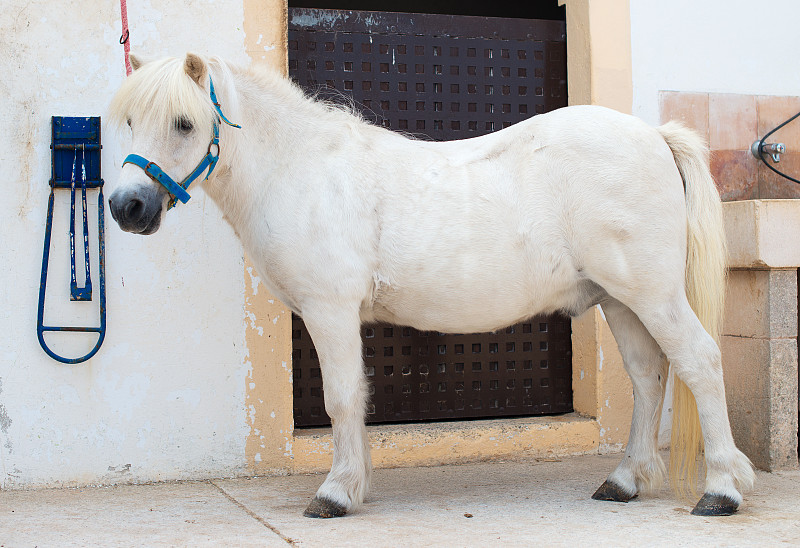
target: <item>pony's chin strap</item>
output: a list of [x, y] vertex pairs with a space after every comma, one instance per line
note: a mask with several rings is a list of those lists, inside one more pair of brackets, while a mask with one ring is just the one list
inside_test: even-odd
[[[213, 82], [210, 78], [210, 96], [218, 116], [213, 125], [213, 138], [209, 144], [207, 152], [192, 172], [179, 183], [174, 180], [155, 163], [150, 161], [143, 157], [135, 154], [130, 154], [123, 160], [123, 165], [130, 163], [140, 167], [150, 178], [163, 186], [171, 196], [168, 209], [174, 208], [178, 201], [185, 203], [191, 198], [187, 190], [191, 183], [197, 179], [207, 170], [204, 180], [207, 180], [213, 171], [219, 159], [220, 150], [219, 137], [219, 119], [232, 127], [241, 128], [241, 126], [231, 123], [224, 115], [218, 102], [214, 88]], [[211, 152], [216, 148], [216, 153]]]

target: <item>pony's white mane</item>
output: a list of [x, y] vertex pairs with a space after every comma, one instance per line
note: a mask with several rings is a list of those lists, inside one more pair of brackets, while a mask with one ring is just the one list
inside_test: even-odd
[[[207, 128], [210, 134], [216, 114], [207, 90], [208, 82], [204, 82], [205, 90], [197, 85], [187, 74], [184, 67], [185, 57], [171, 57], [145, 63], [126, 78], [109, 105], [109, 116], [112, 123], [119, 127], [131, 119], [135, 120], [135, 130], [156, 135], [166, 136], [174, 127], [174, 122], [181, 118], [189, 120], [197, 128]], [[227, 115], [238, 114], [239, 98], [231, 87], [234, 80], [238, 81], [239, 92], [249, 91], [251, 97], [269, 91], [271, 98], [296, 113], [304, 112], [307, 116], [298, 116], [293, 123], [297, 124], [301, 118], [313, 123], [317, 129], [327, 123], [340, 127], [344, 124], [366, 126], [384, 130], [365, 118], [353, 100], [344, 94], [337, 100], [321, 97], [319, 91], [308, 95], [298, 86], [275, 70], [258, 65], [244, 69], [228, 66], [222, 59], [206, 59], [218, 95], [224, 95], [223, 108]]]
[[208, 128], [210, 136], [215, 118], [214, 107], [207, 92], [200, 88], [187, 74], [184, 68], [184, 58], [172, 57], [146, 63], [132, 73], [124, 82], [112, 100], [108, 110], [112, 122], [119, 126], [133, 118], [138, 126], [134, 129], [150, 133], [163, 135], [173, 129], [175, 120], [181, 118], [188, 120], [197, 128]]
[[[261, 90], [270, 90], [272, 96], [282, 104], [288, 106], [296, 111], [301, 110], [308, 114], [314, 123], [318, 123], [323, 119], [340, 123], [347, 123], [360, 122], [375, 127], [379, 127], [367, 120], [352, 97], [335, 89], [321, 87], [315, 90], [308, 92], [292, 81], [269, 66], [255, 64], [245, 71], [253, 83]], [[292, 122], [297, 124], [297, 119]]]
[[309, 93], [304, 93], [305, 96], [316, 104], [324, 106], [329, 112], [343, 112], [348, 115], [355, 117], [364, 122], [373, 125], [371, 121], [363, 114], [353, 96], [340, 91], [334, 88], [321, 87]]

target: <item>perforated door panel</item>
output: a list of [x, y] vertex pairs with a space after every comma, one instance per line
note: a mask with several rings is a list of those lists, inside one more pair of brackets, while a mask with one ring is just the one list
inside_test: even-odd
[[335, 89], [353, 97], [368, 118], [390, 129], [418, 133], [437, 140], [461, 139], [498, 130], [538, 113], [542, 113], [567, 105], [565, 32], [563, 22], [439, 15], [292, 9], [290, 13], [289, 42], [289, 71], [293, 79], [311, 93], [322, 91], [325, 98], [336, 100], [336, 94], [325, 93], [325, 89]]
[[[289, 14], [289, 75], [308, 92], [333, 101], [353, 101], [373, 123], [428, 139], [448, 140], [472, 137], [498, 130], [529, 117], [567, 105], [564, 22], [478, 17], [322, 10], [292, 8]], [[552, 414], [572, 411], [570, 319], [562, 316], [537, 317], [493, 334], [456, 335], [422, 332], [404, 326], [374, 325], [362, 327], [365, 366], [370, 388], [368, 423]], [[331, 424], [324, 410], [323, 389], [319, 361], [309, 335], [299, 316], [293, 319], [294, 424], [301, 427]]]

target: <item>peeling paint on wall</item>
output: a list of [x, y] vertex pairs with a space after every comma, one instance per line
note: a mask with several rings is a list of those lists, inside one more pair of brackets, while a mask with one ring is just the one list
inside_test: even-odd
[[[0, 399], [0, 434], [1, 432], [0, 441], [4, 442], [0, 448], [0, 490], [6, 487], [6, 452], [9, 456], [13, 451], [13, 446], [8, 435], [8, 431], [12, 423], [5, 406]], [[0, 378], [0, 398], [2, 395], [3, 390], [2, 385], [2, 378]]]
[[[249, 431], [246, 448], [247, 460], [250, 470], [259, 473], [286, 473], [291, 467], [285, 446], [290, 446], [293, 435], [292, 391], [292, 373], [289, 365], [291, 353], [291, 316], [286, 307], [269, 294], [253, 266], [247, 262], [244, 272], [246, 290], [245, 309], [246, 339], [248, 354], [247, 402], [251, 412], [248, 416]], [[286, 3], [281, 0], [243, 0], [245, 15], [246, 50], [253, 63], [265, 63], [286, 73]]]
[[[10, 418], [4, 405], [0, 402], [0, 431], [7, 435], [8, 434], [8, 430], [12, 422]], [[0, 397], [2, 394], [2, 378], [0, 378]]]

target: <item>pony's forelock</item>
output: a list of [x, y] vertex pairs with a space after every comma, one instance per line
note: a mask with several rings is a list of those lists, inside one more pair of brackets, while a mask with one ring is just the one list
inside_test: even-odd
[[120, 127], [129, 120], [134, 120], [136, 131], [165, 135], [174, 128], [175, 121], [182, 118], [191, 122], [198, 131], [207, 131], [211, 134], [215, 115], [214, 108], [207, 91], [196, 84], [184, 71], [184, 58], [173, 57], [147, 63], [127, 77], [111, 102], [109, 112], [112, 123]]

